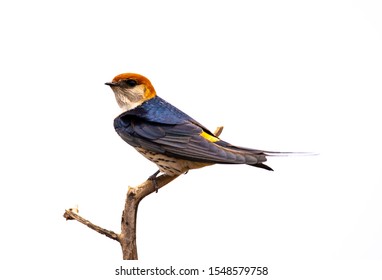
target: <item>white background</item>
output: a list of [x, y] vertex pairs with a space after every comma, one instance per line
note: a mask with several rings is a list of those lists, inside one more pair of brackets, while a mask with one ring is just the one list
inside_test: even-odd
[[[206, 269], [210, 266], [269, 266], [273, 274], [266, 279], [318, 278], [359, 277], [366, 279], [379, 278], [382, 255], [381, 105], [382, 81], [382, 11], [380, 1], [193, 1], [4, 1], [0, 5], [1, 53], [0, 82], [1, 159], [0, 195], [1, 219], [1, 273], [9, 278], [49, 276], [55, 279], [113, 278], [114, 269], [122, 265], [196, 267]], [[271, 158], [267, 163], [276, 170], [271, 172], [246, 166], [214, 166], [190, 172], [142, 201], [138, 215], [138, 247], [140, 262], [122, 262], [119, 244], [73, 221], [65, 221], [62, 215], [65, 209], [78, 204], [81, 215], [99, 225], [118, 232], [127, 187], [138, 185], [156, 170], [156, 166], [146, 160], [120, 139], [113, 129], [113, 120], [120, 112], [111, 90], [103, 84], [122, 72], [136, 72], [149, 77], [160, 96], [186, 112], [212, 130], [224, 124], [223, 139], [237, 145], [269, 150], [318, 152], [319, 156]]]

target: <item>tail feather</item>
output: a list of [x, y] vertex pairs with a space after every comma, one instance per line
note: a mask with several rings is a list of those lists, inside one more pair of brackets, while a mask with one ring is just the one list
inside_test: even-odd
[[265, 169], [270, 171], [274, 171], [272, 168], [262, 162], [264, 162], [267, 160], [266, 156], [308, 156], [317, 155], [316, 153], [304, 152], [280, 152], [268, 151], [258, 150], [256, 151], [263, 155], [263, 157], [258, 157], [259, 162], [258, 162], [254, 164], [248, 164], [248, 165], [256, 167]]
[[274, 171], [272, 168], [262, 163], [257, 163], [255, 164], [250, 164], [248, 165], [252, 166], [265, 169], [270, 171]]
[[284, 152], [266, 151], [261, 151], [267, 156], [311, 156], [318, 155], [317, 153], [309, 152]]

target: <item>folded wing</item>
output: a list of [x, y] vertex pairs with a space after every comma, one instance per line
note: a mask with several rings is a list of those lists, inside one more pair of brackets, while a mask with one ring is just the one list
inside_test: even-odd
[[188, 121], [175, 124], [166, 124], [151, 122], [135, 116], [128, 115], [118, 117], [115, 121], [115, 126], [116, 130], [121, 137], [132, 146], [143, 148], [150, 151], [164, 154], [171, 157], [178, 158], [200, 162], [206, 162], [228, 164], [247, 164], [271, 170], [271, 168], [263, 164], [266, 160], [266, 156], [268, 153], [261, 150], [250, 149], [235, 146], [219, 139], [210, 132], [196, 122]]

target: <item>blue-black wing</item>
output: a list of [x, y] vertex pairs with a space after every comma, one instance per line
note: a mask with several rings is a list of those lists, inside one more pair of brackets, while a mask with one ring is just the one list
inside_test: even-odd
[[230, 144], [217, 138], [210, 132], [198, 123], [193, 120], [186, 120], [178, 121], [173, 124], [168, 124], [149, 121], [139, 116], [130, 113], [121, 115], [115, 119], [114, 125], [117, 132], [126, 142], [135, 147], [142, 148], [149, 151], [164, 154], [171, 157], [200, 162], [216, 163], [235, 164], [247, 164], [271, 170], [271, 168], [263, 164], [266, 160], [266, 155], [264, 151], [239, 147]]

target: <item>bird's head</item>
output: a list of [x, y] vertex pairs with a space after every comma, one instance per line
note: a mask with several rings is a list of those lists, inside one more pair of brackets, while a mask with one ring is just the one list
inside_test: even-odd
[[140, 105], [144, 102], [156, 96], [155, 90], [150, 81], [145, 77], [141, 75], [132, 73], [125, 73], [118, 75], [110, 82], [104, 83], [110, 86], [114, 93], [119, 106], [125, 111], [130, 110]]

